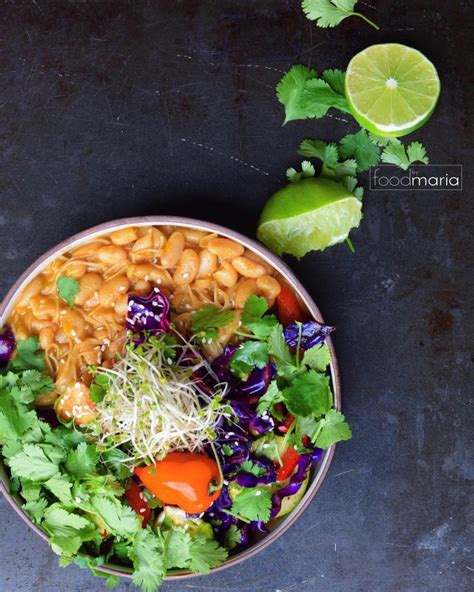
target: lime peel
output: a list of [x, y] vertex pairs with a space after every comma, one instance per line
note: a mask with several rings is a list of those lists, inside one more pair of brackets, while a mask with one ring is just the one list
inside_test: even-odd
[[331, 180], [320, 178], [310, 178], [290, 185], [278, 191], [269, 199], [262, 212], [257, 233], [257, 237], [268, 247], [279, 255], [287, 253], [300, 258], [312, 250], [323, 250], [328, 247], [344, 241], [352, 228], [358, 227], [362, 216], [361, 211], [362, 203], [341, 185]]

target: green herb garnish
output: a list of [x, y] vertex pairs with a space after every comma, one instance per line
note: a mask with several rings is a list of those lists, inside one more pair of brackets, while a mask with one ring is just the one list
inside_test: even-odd
[[352, 16], [356, 16], [362, 19], [375, 29], [379, 30], [379, 26], [362, 14], [354, 10], [358, 0], [303, 0], [302, 5], [304, 11], [308, 19], [316, 21], [317, 26], [323, 28], [334, 27], [338, 25], [347, 18]]
[[80, 285], [78, 281], [73, 278], [66, 276], [60, 276], [57, 281], [56, 285], [59, 297], [65, 301], [71, 308], [74, 304], [75, 298], [80, 291]]

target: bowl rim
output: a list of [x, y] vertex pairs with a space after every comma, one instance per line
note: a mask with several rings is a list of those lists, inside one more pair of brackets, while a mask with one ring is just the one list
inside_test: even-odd
[[[221, 225], [197, 219], [177, 216], [150, 215], [117, 219], [102, 223], [70, 236], [48, 250], [31, 264], [20, 276], [9, 290], [0, 304], [0, 329], [4, 324], [11, 309], [24, 286], [61, 253], [99, 236], [127, 226], [175, 226], [202, 230], [235, 240], [256, 253], [276, 269], [298, 295], [307, 308], [313, 318], [320, 321], [324, 320], [318, 307], [302, 284], [287, 264], [261, 244], [234, 230]], [[313, 476], [307, 491], [295, 509], [291, 512], [267, 535], [255, 544], [227, 560], [211, 570], [212, 573], [228, 568], [254, 556], [267, 547], [288, 530], [298, 519], [316, 495], [325, 479], [333, 459], [336, 445], [332, 445], [325, 452]], [[37, 526], [23, 510], [18, 497], [9, 492], [3, 458], [0, 458], [0, 490], [14, 510], [28, 525], [37, 534], [44, 540], [48, 540], [46, 533]], [[333, 343], [330, 337], [325, 340], [331, 352], [330, 370], [334, 396], [334, 405], [337, 410], [341, 410], [341, 387], [339, 370]], [[105, 573], [131, 579], [133, 571], [129, 568], [110, 563], [96, 568]], [[177, 572], [166, 574], [165, 581], [181, 580], [202, 575], [191, 572]]]

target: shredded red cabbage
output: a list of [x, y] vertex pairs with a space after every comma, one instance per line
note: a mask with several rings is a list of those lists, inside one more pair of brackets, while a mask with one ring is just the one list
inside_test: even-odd
[[6, 366], [10, 360], [12, 356], [15, 349], [16, 341], [12, 331], [9, 327], [6, 327], [0, 335], [0, 369]]
[[128, 296], [128, 313], [126, 321], [126, 328], [132, 332], [133, 336], [132, 341], [135, 343], [142, 343], [147, 335], [157, 335], [163, 333], [170, 333], [170, 322], [169, 317], [170, 305], [168, 299], [159, 289], [155, 287], [148, 296], [144, 297], [132, 294]]
[[258, 476], [250, 473], [242, 472], [238, 473], [234, 481], [241, 487], [254, 487], [260, 484], [265, 484], [274, 483], [276, 480], [276, 471], [272, 461], [265, 457], [257, 457], [251, 453], [249, 460], [261, 470], [262, 474]]
[[291, 348], [296, 349], [298, 346], [299, 333], [301, 328], [301, 333], [300, 350], [306, 350], [323, 342], [329, 334], [335, 330], [334, 326], [325, 325], [317, 321], [309, 321], [301, 324], [293, 323], [287, 326], [284, 330], [284, 336], [287, 343]]

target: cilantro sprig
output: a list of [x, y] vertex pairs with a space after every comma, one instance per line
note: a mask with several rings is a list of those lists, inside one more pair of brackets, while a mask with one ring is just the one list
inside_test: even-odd
[[323, 28], [334, 27], [338, 25], [347, 18], [352, 16], [356, 16], [362, 19], [369, 25], [378, 30], [381, 29], [374, 22], [361, 13], [354, 11], [358, 0], [303, 0], [302, 5], [304, 11], [308, 19], [316, 21], [317, 26]]

